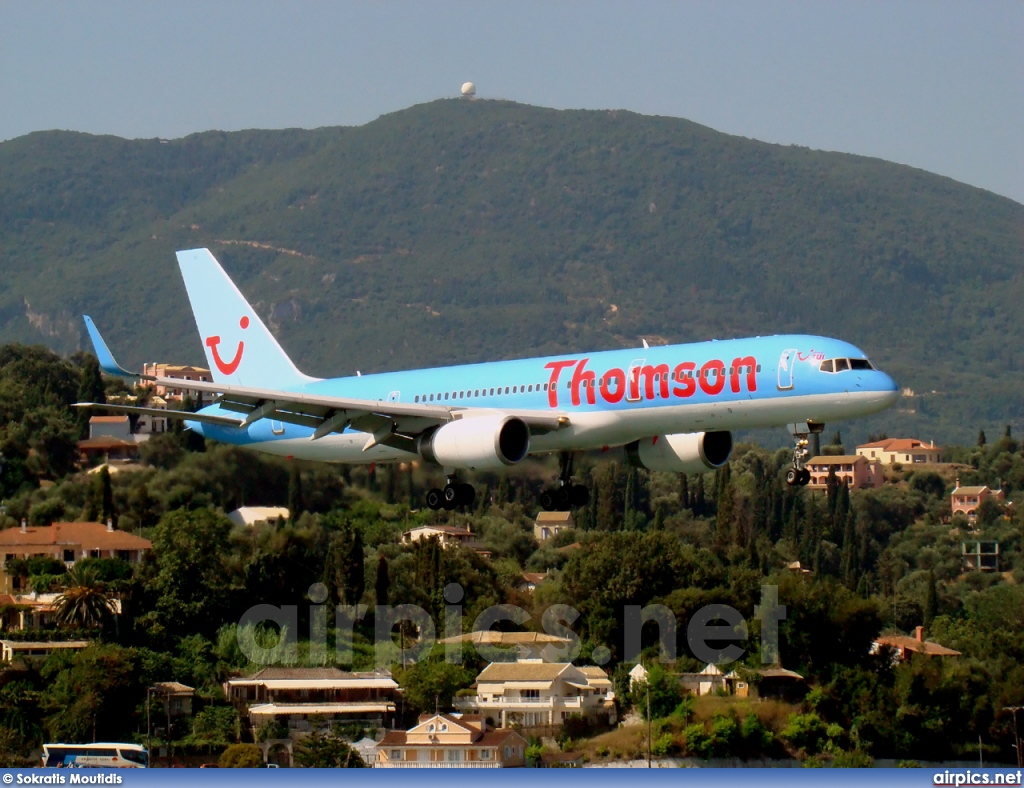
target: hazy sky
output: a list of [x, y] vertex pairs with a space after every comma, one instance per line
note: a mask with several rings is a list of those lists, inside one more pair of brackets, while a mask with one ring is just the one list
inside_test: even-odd
[[384, 113], [457, 93], [464, 80], [475, 81], [480, 95], [557, 108], [615, 108], [687, 118], [722, 131], [763, 140], [868, 155], [920, 167], [1024, 202], [1024, 3], [1019, 0], [880, 2], [727, 2], [483, 2], [259, 2], [173, 1], [153, 2], [0, 0], [0, 140], [53, 127], [134, 137], [175, 137], [202, 130], [363, 124]]

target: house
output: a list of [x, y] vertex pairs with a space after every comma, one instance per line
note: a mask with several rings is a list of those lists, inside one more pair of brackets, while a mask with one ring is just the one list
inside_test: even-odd
[[528, 660], [543, 661], [546, 649], [561, 651], [568, 648], [572, 640], [537, 632], [505, 632], [489, 630], [477, 630], [470, 633], [446, 638], [438, 642], [443, 645], [459, 643], [472, 643], [483, 657], [492, 661], [499, 661], [499, 657], [486, 654], [487, 647], [506, 650], [510, 663], [514, 658], [523, 661]]
[[521, 581], [517, 587], [520, 592], [528, 593], [532, 593], [541, 582], [547, 578], [547, 573], [522, 573], [521, 577]]
[[891, 465], [896, 463], [919, 464], [935, 464], [941, 462], [941, 448], [936, 446], [933, 441], [929, 443], [910, 438], [902, 439], [893, 438], [869, 443], [857, 446], [855, 452], [858, 456], [862, 456], [869, 460], [877, 460], [884, 465]]
[[683, 688], [696, 695], [700, 696], [730, 691], [730, 682], [735, 681], [735, 674], [728, 675], [715, 664], [710, 663], [698, 673], [680, 673], [680, 682]]
[[811, 489], [825, 490], [830, 472], [833, 468], [839, 481], [854, 489], [877, 488], [884, 484], [884, 475], [881, 463], [858, 455], [841, 455], [837, 456], [817, 456], [810, 459], [806, 465], [811, 474], [811, 480], [808, 486]]
[[98, 461], [109, 463], [114, 462], [129, 462], [137, 460], [139, 456], [139, 444], [134, 439], [109, 436], [97, 436], [99, 437], [85, 439], [77, 442], [80, 463], [86, 466]]
[[937, 643], [924, 640], [922, 626], [917, 626], [913, 637], [898, 635], [881, 636], [873, 642], [870, 653], [877, 654], [884, 648], [892, 649], [894, 653], [893, 662], [907, 661], [914, 654], [923, 654], [930, 657], [935, 656], [947, 656], [954, 657], [961, 656], [960, 652], [947, 648]]
[[[212, 380], [210, 370], [190, 365], [175, 365], [155, 362], [143, 364], [143, 374], [149, 376], [178, 379], [185, 381], [194, 381], [207, 382]], [[172, 401], [181, 402], [187, 394], [200, 406], [211, 404], [215, 395], [208, 392], [200, 392], [190, 391], [185, 388], [171, 388], [165, 385], [156, 385], [154, 389], [154, 393], [168, 402]]]
[[279, 520], [289, 520], [290, 514], [288, 507], [256, 506], [244, 506], [236, 509], [227, 515], [228, 519], [232, 521], [235, 525], [251, 527], [263, 523], [275, 523]]
[[572, 512], [543, 511], [538, 514], [533, 527], [534, 538], [539, 542], [543, 542], [556, 536], [562, 531], [576, 528]]
[[518, 732], [509, 729], [493, 730], [480, 716], [463, 714], [425, 714], [420, 717], [417, 725], [407, 731], [389, 731], [377, 745], [378, 756], [373, 768], [499, 768], [520, 767], [525, 765], [526, 740]]
[[288, 735], [273, 738], [293, 738], [311, 731], [310, 717], [322, 718], [329, 726], [357, 722], [382, 727], [393, 719], [400, 689], [389, 672], [345, 672], [333, 667], [304, 668], [282, 667], [266, 667], [250, 676], [230, 679], [223, 685], [226, 696], [249, 724], [254, 734], [265, 724], [275, 724]]
[[476, 535], [467, 528], [463, 529], [455, 526], [435, 525], [423, 525], [404, 532], [402, 541], [407, 544], [430, 538], [437, 538], [442, 548], [446, 549], [455, 545], [461, 545], [485, 557], [489, 557], [491, 553], [475, 538]]
[[970, 542], [964, 541], [962, 545], [962, 564], [964, 571], [978, 570], [983, 571], [999, 571], [1000, 546], [998, 541], [983, 542], [979, 541]]
[[23, 660], [30, 659], [45, 659], [57, 651], [72, 650], [80, 650], [90, 646], [93, 642], [84, 640], [66, 641], [22, 641], [0, 640], [0, 657], [4, 663], [10, 663], [17, 659]]
[[565, 719], [573, 715], [589, 717], [605, 716], [615, 721], [614, 693], [605, 673], [599, 668], [601, 675], [586, 672], [570, 663], [554, 663], [535, 660], [523, 660], [513, 663], [492, 662], [478, 675], [475, 685], [477, 692], [475, 696], [456, 698], [456, 709], [480, 714], [499, 729], [519, 724], [525, 728], [560, 725]]
[[[136, 422], [135, 432], [137, 436], [147, 436], [168, 432], [168, 417], [147, 413], [138, 415]], [[157, 410], [167, 410], [167, 402], [161, 397], [154, 394], [144, 403], [145, 407]], [[141, 437], [135, 440], [143, 440]]]
[[91, 416], [89, 422], [89, 439], [104, 437], [120, 438], [131, 441], [131, 433], [129, 415], [98, 416]]
[[150, 688], [150, 694], [163, 700], [168, 720], [192, 716], [195, 692], [193, 688], [178, 682], [168, 681], [170, 682], [158, 682]]
[[0, 552], [4, 557], [4, 566], [0, 568], [0, 584], [3, 592], [10, 593], [21, 589], [16, 587], [18, 578], [7, 575], [6, 563], [16, 558], [26, 558], [42, 555], [50, 556], [64, 562], [69, 568], [82, 558], [118, 558], [134, 565], [141, 562], [145, 553], [152, 548], [152, 543], [147, 539], [115, 529], [111, 522], [106, 525], [93, 522], [60, 522], [45, 526], [28, 526], [23, 520], [20, 528], [0, 529]]
[[956, 486], [951, 495], [952, 515], [962, 514], [972, 521], [976, 519], [978, 510], [982, 503], [991, 496], [997, 502], [1002, 502], [1005, 496], [1002, 490], [992, 491], [986, 486], [971, 486], [961, 487], [959, 477], [956, 481]]
[[631, 692], [635, 685], [645, 683], [647, 682], [648, 672], [644, 666], [641, 663], [637, 663], [629, 672], [629, 688]]
[[[790, 702], [797, 702], [806, 694], [807, 690], [804, 677], [800, 674], [783, 668], [779, 665], [775, 665], [751, 671], [760, 678], [753, 687], [753, 694], [760, 698], [777, 698]], [[735, 686], [735, 695], [743, 695], [743, 688], [738, 681]]]

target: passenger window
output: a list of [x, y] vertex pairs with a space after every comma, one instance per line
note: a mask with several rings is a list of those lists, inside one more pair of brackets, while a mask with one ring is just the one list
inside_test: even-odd
[[508, 386], [506, 386], [504, 392], [506, 395], [510, 393], [510, 390]]
[[518, 387], [514, 386], [512, 388], [512, 393], [515, 394], [517, 393], [517, 388]]
[[832, 373], [834, 372], [833, 359], [827, 359], [821, 363], [819, 369], [821, 372]]
[[414, 402], [418, 403], [419, 401], [419, 395], [416, 395], [414, 399]]
[[849, 370], [849, 363], [848, 359], [842, 358], [844, 359], [835, 359], [835, 369], [836, 373]]
[[533, 387], [532, 384], [528, 386], [528, 392], [532, 392], [533, 391]]
[[543, 390], [546, 391], [548, 390], [548, 385], [546, 382], [543, 386]]

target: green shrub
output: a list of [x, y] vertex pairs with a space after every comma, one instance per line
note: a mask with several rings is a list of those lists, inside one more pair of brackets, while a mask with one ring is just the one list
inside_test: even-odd
[[218, 761], [220, 768], [258, 768], [264, 765], [262, 753], [259, 747], [253, 744], [234, 744], [225, 749]]

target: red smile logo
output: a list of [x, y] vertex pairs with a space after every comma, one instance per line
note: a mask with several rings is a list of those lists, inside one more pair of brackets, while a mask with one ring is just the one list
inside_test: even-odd
[[[230, 375], [235, 372], [241, 361], [244, 349], [244, 341], [239, 341], [235, 356], [232, 360], [226, 362], [220, 357], [218, 346], [221, 340], [220, 336], [211, 336], [206, 338], [205, 343], [211, 350], [214, 362], [218, 370], [225, 375]], [[239, 322], [241, 329], [246, 329], [249, 324], [249, 317], [243, 316]]]

